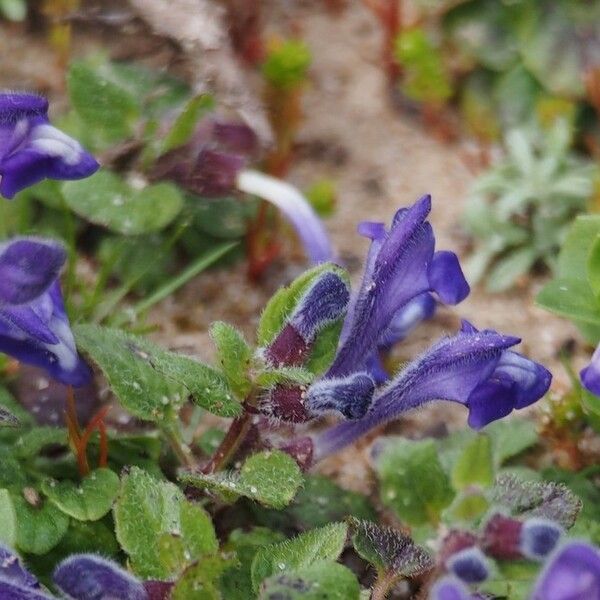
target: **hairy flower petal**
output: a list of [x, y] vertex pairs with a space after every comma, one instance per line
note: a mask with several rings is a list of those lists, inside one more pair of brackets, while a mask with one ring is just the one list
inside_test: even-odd
[[89, 368], [78, 355], [66, 312], [58, 278], [60, 267], [64, 261], [64, 249], [54, 242], [29, 238], [17, 238], [4, 244], [0, 258], [0, 273], [7, 272], [7, 281], [0, 285], [0, 292], [4, 301], [0, 303], [0, 351], [10, 355], [23, 362], [44, 368], [52, 377], [68, 385], [81, 386], [89, 382], [91, 375]]
[[47, 290], [56, 279], [66, 259], [66, 251], [62, 245], [54, 241], [35, 238], [20, 238], [9, 243], [0, 243], [0, 306], [5, 303], [12, 304], [22, 304], [32, 300]]
[[598, 549], [584, 542], [574, 541], [564, 545], [550, 558], [536, 584], [531, 600], [588, 600], [600, 598], [600, 553]]
[[99, 166], [96, 160], [82, 148], [79, 143], [50, 124], [47, 116], [48, 102], [35, 94], [0, 92], [0, 194], [6, 198], [11, 198], [21, 190], [47, 178], [60, 180], [84, 178], [94, 173]]
[[76, 600], [99, 600], [105, 598], [121, 598], [129, 600], [148, 600], [148, 594], [142, 583], [113, 562], [97, 556], [81, 554], [72, 556], [60, 563], [53, 574], [53, 580], [56, 585], [65, 595]]

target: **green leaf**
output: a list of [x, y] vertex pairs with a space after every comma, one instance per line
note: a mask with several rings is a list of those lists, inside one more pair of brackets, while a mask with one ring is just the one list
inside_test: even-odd
[[6, 489], [0, 489], [0, 542], [10, 547], [15, 547], [17, 535], [17, 516], [9, 491]]
[[[69, 518], [52, 503], [44, 500], [40, 497], [37, 491], [32, 488], [25, 488], [22, 493], [16, 491], [11, 493], [11, 497], [16, 515], [17, 522], [16, 547], [23, 552], [39, 555], [47, 553], [59, 543], [66, 533], [69, 526]], [[36, 500], [32, 503], [24, 498], [25, 492]]]
[[587, 262], [587, 280], [597, 301], [600, 297], [600, 233], [593, 242], [589, 251]]
[[486, 497], [481, 491], [471, 490], [467, 489], [459, 494], [455, 499], [449, 508], [445, 511], [444, 515], [449, 523], [454, 525], [458, 522], [464, 522], [471, 523], [480, 519], [489, 508], [489, 503]]
[[527, 273], [534, 263], [537, 257], [535, 249], [528, 247], [524, 247], [509, 252], [496, 261], [487, 278], [487, 287], [489, 291], [494, 292], [505, 291], [517, 282], [518, 278]]
[[386, 445], [376, 461], [376, 468], [380, 481], [380, 496], [384, 504], [389, 507], [403, 520], [412, 525], [421, 525], [428, 522], [437, 523], [442, 510], [451, 503], [454, 496], [449, 480], [440, 463], [434, 441], [429, 439], [414, 441], [401, 438], [395, 438]]
[[67, 532], [58, 544], [49, 552], [43, 555], [27, 555], [27, 566], [33, 572], [44, 582], [51, 581], [52, 574], [58, 563], [73, 554], [90, 553], [98, 554], [106, 558], [119, 559], [120, 550], [112, 528], [112, 523], [108, 518], [98, 521], [83, 521], [71, 520]]
[[523, 480], [511, 475], [501, 475], [496, 480], [492, 493], [493, 502], [507, 507], [514, 515], [521, 516], [525, 518], [538, 517], [549, 519], [558, 523], [567, 529], [572, 527], [582, 507], [582, 502], [563, 483]]
[[230, 562], [219, 556], [209, 556], [188, 567], [176, 583], [169, 596], [170, 600], [221, 600], [221, 596], [218, 588], [218, 582], [224, 571]]
[[161, 230], [171, 223], [181, 211], [184, 202], [183, 197], [176, 186], [170, 183], [160, 183], [136, 189], [130, 186], [111, 171], [101, 170], [90, 177], [81, 180], [64, 182], [62, 189], [66, 203], [77, 215], [97, 225], [105, 227], [111, 231], [124, 235], [134, 235], [145, 234]]
[[485, 435], [477, 435], [463, 450], [454, 466], [451, 475], [452, 484], [455, 490], [462, 490], [473, 485], [484, 487], [490, 486], [494, 480], [494, 467], [492, 457], [492, 447], [490, 438]]
[[210, 329], [210, 334], [217, 349], [217, 360], [232, 390], [242, 399], [246, 397], [253, 385], [248, 373], [252, 356], [252, 351], [245, 340], [242, 334], [231, 325], [219, 321], [213, 323]]
[[569, 228], [560, 252], [558, 260], [557, 271], [560, 278], [572, 280], [577, 280], [585, 284], [588, 279], [585, 267], [587, 263], [591, 248], [600, 233], [600, 215], [579, 215]]
[[220, 586], [223, 598], [229, 600], [247, 600], [249, 592], [252, 588], [251, 569], [252, 562], [258, 550], [263, 547], [283, 541], [284, 535], [263, 527], [257, 527], [247, 532], [239, 528], [231, 532], [227, 542], [223, 548], [223, 552], [234, 552], [238, 562], [222, 575]]
[[535, 423], [527, 419], [513, 418], [509, 420], [503, 420], [497, 421], [485, 427], [484, 434], [490, 437], [492, 441], [492, 449], [495, 465], [499, 466], [536, 444], [538, 440]]
[[[143, 578], [169, 579], [175, 575], [192, 561], [204, 555], [214, 553], [218, 547], [215, 533], [209, 516], [200, 506], [191, 504], [186, 501], [180, 489], [172, 483], [160, 481], [134, 466], [129, 473], [123, 477], [119, 496], [113, 510], [117, 538], [124, 551], [129, 555], [134, 573]], [[167, 548], [173, 552], [166, 553]]]
[[296, 461], [287, 454], [277, 450], [270, 450], [254, 454], [246, 460], [239, 473], [233, 472], [219, 472], [212, 474], [205, 474], [193, 472], [181, 472], [179, 478], [183, 483], [215, 492], [221, 495], [225, 500], [235, 500], [241, 496], [249, 498], [269, 507], [281, 509], [288, 505], [294, 497], [303, 480], [301, 471]]
[[432, 568], [433, 562], [428, 552], [416, 545], [410, 537], [390, 527], [378, 525], [372, 522], [351, 518], [349, 522], [352, 533], [352, 542], [357, 553], [375, 567], [378, 572], [390, 572], [397, 576], [411, 577], [422, 573]]
[[127, 137], [132, 134], [134, 125], [140, 115], [140, 105], [138, 99], [132, 94], [103, 75], [100, 68], [94, 68], [93, 64], [80, 61], [76, 61], [71, 64], [67, 76], [67, 82], [71, 103], [81, 118], [85, 123], [103, 131], [109, 139], [114, 140]]
[[581, 322], [600, 325], [600, 307], [588, 283], [573, 279], [556, 279], [545, 285], [536, 298], [537, 304], [555, 313]]
[[283, 516], [288, 522], [290, 517], [294, 523], [301, 529], [307, 529], [324, 526], [329, 523], [342, 520], [350, 515], [361, 519], [376, 520], [376, 513], [368, 498], [355, 492], [345, 490], [338, 486], [327, 477], [320, 475], [306, 476], [304, 487], [298, 493], [290, 506], [284, 511]]
[[286, 571], [292, 571], [309, 567], [322, 561], [336, 561], [343, 549], [347, 533], [347, 525], [343, 523], [334, 523], [324, 527], [312, 530], [280, 543], [271, 545], [259, 550], [253, 561], [251, 572], [253, 589], [257, 591], [262, 581], [272, 575]]
[[231, 197], [205, 199], [197, 196], [189, 196], [185, 211], [190, 215], [190, 226], [187, 234], [183, 236], [184, 242], [187, 238], [191, 247], [197, 254], [198, 237], [201, 241], [210, 236], [215, 238], [231, 240], [243, 237], [247, 233], [249, 219], [254, 215], [255, 207], [251, 202], [240, 202], [239, 198]]
[[178, 116], [161, 144], [160, 153], [163, 154], [178, 147], [185, 145], [191, 138], [196, 128], [198, 121], [206, 112], [214, 107], [214, 101], [212, 97], [205, 94], [201, 94], [190, 99]]
[[219, 372], [188, 357], [165, 351], [143, 338], [119, 330], [90, 325], [79, 325], [74, 327], [76, 340], [81, 349], [93, 359], [103, 372], [112, 390], [127, 409], [137, 417], [156, 422], [173, 419], [184, 400], [184, 393], [191, 395], [196, 403], [212, 413], [222, 416], [236, 416], [241, 410], [240, 404], [234, 399], [225, 379]]
[[264, 580], [261, 586], [258, 598], [264, 600], [358, 600], [360, 595], [360, 587], [356, 577], [353, 572], [343, 565], [330, 561], [321, 561], [310, 566], [281, 574], [276, 574]]
[[66, 430], [61, 428], [46, 426], [41, 427], [36, 427], [28, 431], [17, 439], [14, 446], [15, 454], [19, 459], [26, 459], [34, 457], [45, 447], [56, 445], [67, 446], [68, 443]]
[[119, 490], [119, 478], [117, 474], [108, 469], [103, 468], [93, 471], [83, 479], [79, 485], [70, 481], [57, 481], [53, 479], [44, 482], [41, 489], [47, 497], [52, 502], [64, 513], [80, 521], [97, 521], [109, 512]]

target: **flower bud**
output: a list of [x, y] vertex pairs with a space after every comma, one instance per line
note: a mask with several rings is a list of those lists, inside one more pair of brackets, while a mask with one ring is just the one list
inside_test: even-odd
[[439, 561], [443, 564], [453, 555], [462, 550], [473, 547], [477, 544], [477, 538], [473, 533], [459, 530], [452, 530], [443, 538], [439, 554]]
[[317, 278], [298, 303], [294, 311], [280, 332], [265, 350], [265, 356], [269, 361], [278, 366], [284, 365], [291, 366], [301, 365], [306, 359], [316, 336], [321, 329], [337, 320], [344, 314], [349, 301], [349, 290], [345, 282], [338, 274], [331, 272], [325, 272]]
[[506, 560], [514, 560], [522, 557], [521, 548], [521, 533], [523, 524], [517, 519], [499, 514], [495, 514], [490, 518], [485, 527], [483, 534], [483, 545], [486, 552], [495, 558]]
[[557, 524], [550, 520], [539, 518], [531, 518], [524, 522], [521, 532], [520, 549], [523, 556], [530, 559], [542, 561], [553, 551], [560, 539], [563, 533], [563, 529]]
[[460, 551], [451, 556], [446, 562], [447, 569], [465, 583], [472, 584], [480, 583], [484, 581], [488, 578], [490, 573], [489, 562], [481, 550], [476, 547], [471, 547]]
[[356, 373], [346, 377], [338, 378], [324, 379], [315, 383], [309, 387], [306, 393], [306, 406], [309, 412], [318, 414], [329, 411], [337, 411], [343, 414], [347, 419], [358, 419], [364, 416], [370, 406], [375, 390], [375, 383], [371, 377], [365, 373]]
[[259, 412], [267, 416], [290, 423], [302, 423], [309, 420], [310, 416], [305, 406], [305, 388], [298, 386], [292, 386], [276, 385], [263, 397], [258, 406]]

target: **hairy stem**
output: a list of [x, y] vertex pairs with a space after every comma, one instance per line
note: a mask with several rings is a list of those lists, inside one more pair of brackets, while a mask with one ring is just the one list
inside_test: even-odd
[[187, 444], [185, 444], [180, 435], [178, 430], [174, 429], [173, 426], [169, 426], [162, 429], [165, 437], [169, 443], [174, 453], [182, 465], [186, 466], [188, 468], [195, 468], [195, 460], [191, 450]]
[[370, 600], [385, 600], [392, 587], [395, 583], [397, 579], [397, 575], [390, 571], [381, 570], [378, 574], [377, 578], [373, 587]]
[[252, 416], [249, 412], [245, 412], [242, 416], [234, 419], [231, 424], [223, 440], [207, 464], [203, 467], [202, 472], [206, 474], [213, 473], [224, 468], [233, 457], [240, 446], [245, 439], [250, 429], [252, 422]]

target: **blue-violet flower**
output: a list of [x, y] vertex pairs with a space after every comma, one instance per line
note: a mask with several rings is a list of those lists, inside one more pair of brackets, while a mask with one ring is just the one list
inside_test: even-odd
[[16, 238], [0, 245], [0, 351], [10, 355], [23, 362], [43, 368], [54, 378], [67, 385], [80, 386], [89, 382], [91, 373], [84, 361], [79, 357], [66, 313], [59, 282], [59, 272], [66, 259], [66, 252], [62, 245], [54, 241], [34, 238]]
[[12, 199], [17, 192], [46, 178], [61, 180], [85, 178], [94, 173], [99, 166], [93, 156], [86, 152], [78, 142], [51, 125], [48, 118], [48, 101], [38, 95], [26, 93], [0, 92], [0, 195]]
[[361, 223], [358, 231], [372, 240], [360, 288], [357, 294], [353, 296], [345, 322], [337, 355], [327, 374], [339, 377], [364, 369], [380, 345], [388, 345], [402, 337], [416, 324], [431, 313], [434, 307], [430, 295], [433, 291], [441, 301], [447, 304], [457, 304], [469, 294], [469, 288], [455, 254], [451, 252], [435, 252], [435, 242], [432, 227], [426, 220], [431, 208], [431, 197], [427, 194], [410, 207], [401, 209], [395, 215], [390, 230], [386, 231], [383, 223]]
[[374, 397], [370, 408], [362, 419], [340, 423], [318, 435], [315, 440], [315, 457], [319, 459], [344, 447], [377, 426], [392, 420], [408, 410], [416, 408], [434, 400], [446, 400], [461, 403], [469, 409], [469, 425], [477, 429], [507, 415], [514, 409], [524, 408], [542, 397], [550, 385], [551, 375], [543, 366], [507, 349], [520, 342], [519, 338], [502, 335], [492, 330], [479, 331], [464, 320], [461, 331], [456, 335], [442, 339], [400, 373]]

